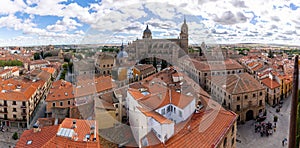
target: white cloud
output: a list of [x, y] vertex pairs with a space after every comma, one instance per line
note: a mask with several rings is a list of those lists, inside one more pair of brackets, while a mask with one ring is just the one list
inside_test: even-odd
[[71, 31], [77, 29], [77, 27], [83, 26], [81, 25], [83, 24], [79, 24], [76, 20], [64, 17], [62, 20], [58, 20], [54, 25], [49, 25], [46, 27], [49, 31], [58, 32]]

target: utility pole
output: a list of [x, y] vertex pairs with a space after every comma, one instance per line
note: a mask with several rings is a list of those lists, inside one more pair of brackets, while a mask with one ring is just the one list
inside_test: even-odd
[[292, 148], [296, 148], [296, 143], [297, 125], [297, 114], [298, 96], [298, 84], [299, 76], [298, 59], [298, 55], [296, 55], [294, 65], [293, 83], [293, 88], [291, 104], [290, 122], [289, 133], [289, 140], [288, 138], [289, 146], [287, 147]]

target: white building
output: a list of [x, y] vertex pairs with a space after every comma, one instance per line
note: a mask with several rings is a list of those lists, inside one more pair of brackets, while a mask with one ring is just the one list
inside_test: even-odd
[[129, 88], [127, 94], [127, 100], [129, 120], [134, 137], [139, 146], [140, 147], [149, 145], [149, 142], [147, 138], [149, 134], [153, 135], [154, 134], [157, 139], [156, 141], [159, 143], [164, 143], [174, 135], [175, 131], [175, 125], [189, 118], [194, 113], [196, 108], [195, 106], [196, 98], [192, 96], [185, 95], [170, 89], [157, 82], [151, 83], [147, 86], [140, 85], [139, 88]]

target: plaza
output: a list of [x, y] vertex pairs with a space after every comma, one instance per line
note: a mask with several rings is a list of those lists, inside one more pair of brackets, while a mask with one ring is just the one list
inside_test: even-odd
[[[276, 109], [268, 105], [266, 105], [267, 115], [267, 119], [263, 122], [270, 122], [274, 124], [273, 119], [275, 115], [278, 116], [278, 120], [276, 124], [276, 132], [275, 132], [271, 135], [267, 137], [266, 136], [262, 137], [261, 137], [259, 133], [255, 133], [255, 126], [254, 128], [255, 121], [253, 120], [249, 121], [242, 125], [238, 125], [237, 140], [241, 142], [237, 142], [237, 147], [240, 148], [257, 148], [255, 147], [272, 148], [283, 147], [282, 145], [282, 141], [284, 138], [288, 138], [289, 127], [290, 109], [291, 99], [292, 95], [291, 95], [282, 102], [284, 102], [281, 109], [277, 114]], [[283, 146], [287, 148], [287, 145]]]

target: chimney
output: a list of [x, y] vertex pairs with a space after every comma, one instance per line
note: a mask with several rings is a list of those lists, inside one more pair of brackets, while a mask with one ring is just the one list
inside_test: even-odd
[[73, 123], [71, 128], [73, 129], [76, 128], [76, 120], [73, 120]]
[[162, 99], [162, 94], [160, 93], [159, 92], [158, 96], [161, 101]]
[[91, 125], [90, 130], [90, 135], [93, 135], [94, 134], [95, 126], [96, 125]]
[[171, 90], [169, 88], [169, 98], [170, 104], [172, 101], [171, 94]]
[[37, 123], [36, 122], [33, 126], [33, 132], [36, 133], [41, 131], [40, 127], [39, 129], [39, 124]]

